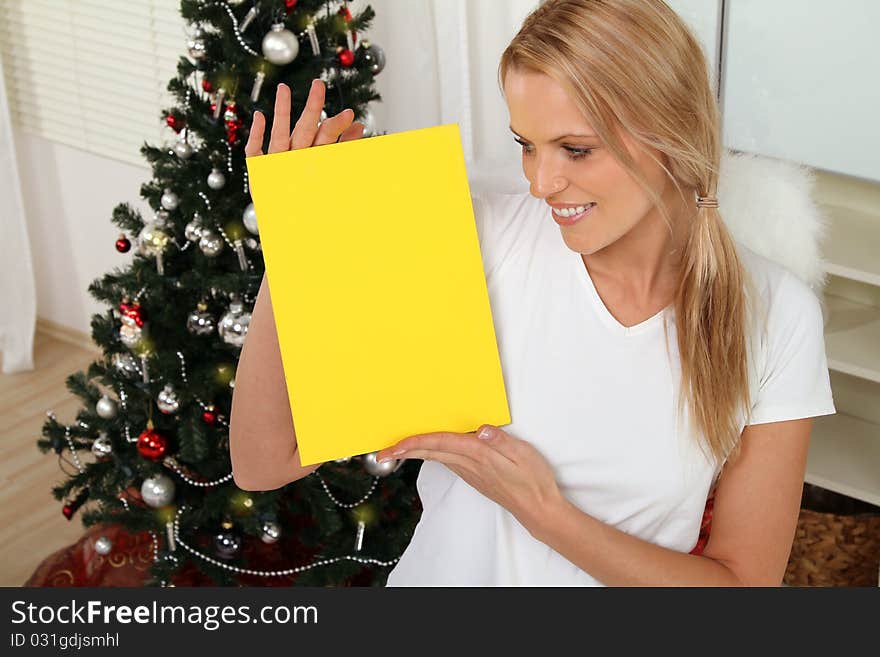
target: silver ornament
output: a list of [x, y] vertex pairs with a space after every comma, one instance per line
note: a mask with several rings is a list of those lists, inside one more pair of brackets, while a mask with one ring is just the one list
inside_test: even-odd
[[100, 398], [96, 404], [96, 412], [98, 416], [104, 419], [113, 419], [117, 414], [118, 407], [115, 401], [105, 394]]
[[270, 32], [265, 35], [262, 42], [262, 51], [267, 60], [273, 64], [278, 65], [286, 65], [295, 59], [299, 52], [299, 44], [298, 39], [294, 33], [286, 29], [283, 23], [277, 23], [272, 25]]
[[266, 520], [262, 522], [260, 538], [263, 542], [268, 544], [272, 544], [278, 541], [281, 535], [281, 528], [280, 524], [273, 520]]
[[131, 354], [115, 353], [112, 358], [113, 364], [116, 370], [121, 374], [131, 377], [139, 374], [140, 372], [137, 362]]
[[175, 489], [174, 481], [166, 475], [160, 473], [152, 476], [144, 480], [140, 490], [142, 498], [146, 504], [153, 508], [160, 508], [169, 504], [174, 499]]
[[176, 392], [171, 384], [166, 384], [163, 389], [157, 396], [157, 406], [162, 413], [167, 414], [176, 413], [180, 407], [180, 403]]
[[201, 233], [204, 227], [198, 215], [196, 215], [185, 227], [185, 231], [184, 231], [186, 239], [193, 242], [197, 242], [201, 238]]
[[181, 160], [188, 160], [193, 154], [193, 150], [191, 146], [184, 140], [186, 139], [182, 139], [173, 145], [172, 150]]
[[124, 316], [122, 319], [123, 323], [119, 329], [119, 335], [120, 341], [128, 347], [132, 349], [136, 348], [141, 342], [145, 333], [145, 327], [138, 327], [132, 318]]
[[377, 45], [373, 44], [368, 40], [364, 39], [361, 42], [356, 54], [356, 65], [360, 68], [368, 68], [373, 75], [378, 75], [384, 69], [386, 61], [384, 50]]
[[197, 310], [191, 312], [187, 319], [187, 328], [190, 333], [201, 336], [213, 334], [216, 328], [215, 320], [212, 314], [206, 312], [206, 306], [200, 304]]
[[221, 170], [217, 168], [213, 168], [207, 179], [207, 183], [210, 188], [214, 190], [220, 190], [225, 186], [226, 180], [224, 175]]
[[209, 257], [216, 257], [223, 249], [224, 243], [221, 237], [208, 228], [204, 228], [201, 232], [199, 243], [199, 247], [204, 254]]
[[232, 532], [224, 531], [217, 534], [214, 538], [214, 544], [217, 555], [222, 558], [227, 559], [233, 558], [241, 551], [242, 542], [240, 537]]
[[244, 311], [242, 301], [236, 300], [231, 303], [227, 312], [222, 316], [218, 325], [218, 332], [225, 343], [239, 347], [243, 346], [251, 319], [251, 314]]
[[322, 109], [321, 114], [320, 122], [321, 120], [321, 122], [325, 121], [328, 117], [328, 116], [325, 110]]
[[253, 203], [250, 203], [245, 209], [243, 213], [243, 222], [246, 229], [251, 233], [255, 235], [259, 235], [256, 212]]
[[172, 211], [178, 207], [179, 203], [179, 196], [170, 189], [166, 188], [160, 200], [161, 205], [165, 210]]
[[146, 224], [139, 234], [138, 240], [141, 253], [154, 256], [162, 254], [166, 249], [170, 238], [164, 228], [163, 224], [158, 220]]
[[196, 29], [194, 33], [193, 38], [188, 41], [187, 46], [189, 54], [192, 59], [197, 61], [203, 59], [206, 55], [206, 47], [203, 39], [204, 33], [201, 29]]
[[101, 536], [95, 540], [95, 550], [98, 554], [103, 555], [109, 554], [112, 549], [113, 545], [111, 540], [105, 536]]
[[369, 108], [366, 108], [361, 119], [358, 120], [364, 125], [364, 136], [374, 136], [376, 132], [375, 118], [372, 112]]
[[106, 434], [102, 433], [93, 441], [91, 448], [92, 453], [99, 459], [102, 459], [110, 456], [113, 451], [112, 443]]
[[396, 470], [399, 464], [398, 460], [392, 459], [379, 463], [376, 459], [376, 452], [365, 453], [362, 458], [364, 470], [370, 475], [382, 477], [388, 476]]
[[335, 459], [334, 462], [338, 464], [345, 464], [351, 461], [351, 457], [344, 457], [339, 459]]

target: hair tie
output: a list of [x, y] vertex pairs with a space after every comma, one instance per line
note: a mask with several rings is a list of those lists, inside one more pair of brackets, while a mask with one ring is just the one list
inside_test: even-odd
[[701, 208], [719, 208], [719, 203], [717, 197], [711, 196], [699, 196], [698, 194], [696, 205]]

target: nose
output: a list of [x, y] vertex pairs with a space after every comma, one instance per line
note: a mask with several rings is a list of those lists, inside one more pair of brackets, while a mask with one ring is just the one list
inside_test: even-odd
[[556, 165], [544, 158], [540, 161], [536, 161], [531, 180], [531, 191], [532, 195], [538, 198], [544, 198], [558, 193], [565, 189], [567, 184], [565, 179]]

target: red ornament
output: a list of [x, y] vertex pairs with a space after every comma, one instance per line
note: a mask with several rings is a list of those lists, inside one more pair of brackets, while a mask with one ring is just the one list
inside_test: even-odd
[[352, 51], [346, 48], [342, 48], [338, 53], [337, 56], [340, 63], [343, 67], [350, 67], [354, 62], [354, 55]]
[[205, 78], [204, 80], [203, 78], [201, 85], [204, 91], [208, 93], [212, 93], [213, 89], [212, 85], [209, 80]]
[[115, 244], [117, 251], [121, 253], [125, 253], [129, 251], [131, 247], [131, 244], [127, 237], [123, 234], [120, 235]]
[[229, 102], [224, 113], [224, 120], [227, 130], [227, 142], [234, 145], [238, 139], [238, 130], [242, 127], [243, 122], [239, 117], [237, 113], [237, 107], [235, 102]]
[[139, 452], [143, 457], [153, 461], [157, 461], [162, 458], [167, 450], [167, 439], [161, 434], [154, 429], [148, 428], [141, 433], [137, 442], [137, 448]]
[[293, 9], [296, 6], [297, 0], [285, 0], [286, 13], [289, 14]]
[[350, 22], [352, 19], [352, 15], [347, 5], [345, 5], [339, 9], [337, 13], [344, 18], [345, 22]]
[[169, 114], [166, 118], [166, 122], [168, 126], [172, 128], [174, 131], [179, 133], [185, 124], [185, 120], [183, 118], [179, 118], [172, 114]]
[[89, 490], [87, 487], [82, 489], [78, 495], [72, 501], [65, 503], [62, 509], [62, 512], [66, 519], [70, 520], [75, 513], [85, 502], [89, 495]]
[[130, 304], [123, 302], [119, 304], [119, 309], [123, 316], [126, 317], [131, 318], [136, 326], [140, 328], [144, 327], [145, 318], [145, 314], [140, 305], [136, 303]]
[[215, 425], [217, 420], [217, 416], [215, 407], [213, 405], [209, 405], [202, 415], [202, 418], [205, 423], [211, 426]]

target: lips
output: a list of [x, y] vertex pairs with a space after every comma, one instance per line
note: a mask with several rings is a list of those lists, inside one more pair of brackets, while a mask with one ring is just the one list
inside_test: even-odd
[[597, 206], [596, 204], [589, 204], [584, 211], [579, 214], [569, 217], [558, 214], [555, 209], [550, 212], [555, 222], [562, 226], [572, 226], [591, 214]]

